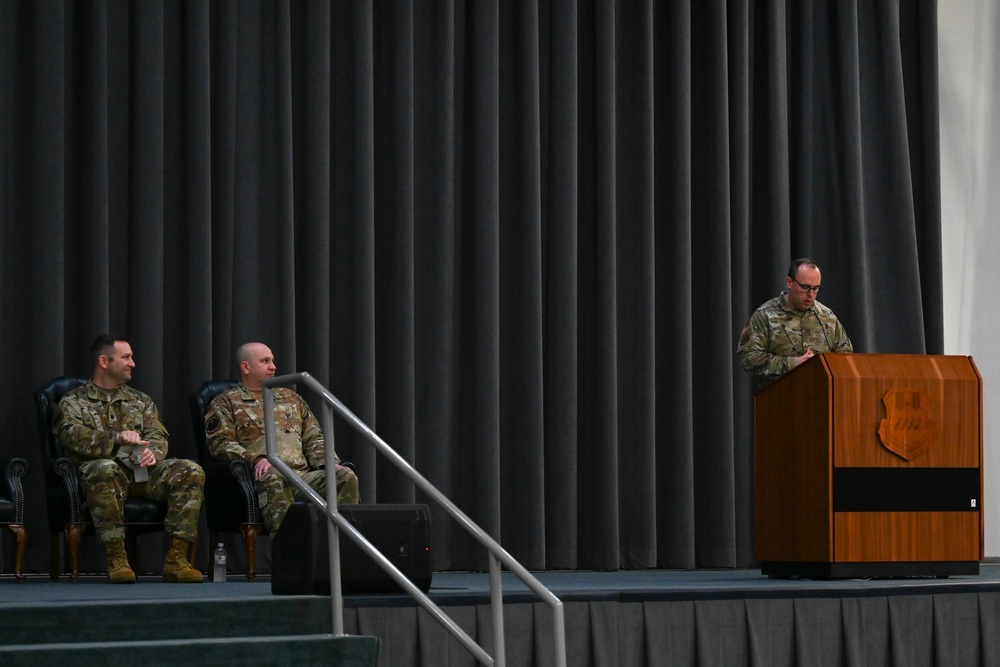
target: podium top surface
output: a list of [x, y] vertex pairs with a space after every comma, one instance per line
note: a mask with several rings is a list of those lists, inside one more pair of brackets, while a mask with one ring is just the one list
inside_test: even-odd
[[[864, 353], [851, 354], [845, 353], [825, 353], [817, 357], [829, 376], [860, 379], [891, 378], [898, 380], [961, 380], [980, 381], [981, 377], [971, 356], [955, 355], [882, 354]], [[810, 364], [811, 360], [799, 368], [805, 367]]]

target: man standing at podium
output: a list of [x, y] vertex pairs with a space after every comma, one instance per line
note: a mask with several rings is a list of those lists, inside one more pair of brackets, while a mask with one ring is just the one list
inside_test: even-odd
[[763, 387], [815, 355], [825, 352], [853, 352], [853, 346], [844, 328], [832, 311], [817, 300], [821, 287], [821, 272], [814, 260], [800, 257], [791, 263], [786, 278], [786, 291], [761, 305], [753, 314], [741, 332], [738, 351], [744, 370], [757, 376]]

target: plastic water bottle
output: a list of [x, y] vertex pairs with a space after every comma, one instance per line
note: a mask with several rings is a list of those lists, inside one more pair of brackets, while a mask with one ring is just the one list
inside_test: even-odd
[[227, 567], [227, 555], [224, 545], [221, 541], [214, 553], [214, 559], [213, 582], [222, 583], [226, 583]]

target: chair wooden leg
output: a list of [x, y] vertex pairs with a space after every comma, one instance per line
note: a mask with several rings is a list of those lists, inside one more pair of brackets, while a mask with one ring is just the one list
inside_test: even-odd
[[67, 549], [69, 554], [71, 571], [70, 578], [71, 582], [75, 583], [79, 581], [79, 566], [78, 561], [80, 540], [86, 528], [86, 524], [78, 523], [75, 524], [71, 523], [66, 525], [66, 535]]
[[57, 532], [50, 532], [50, 580], [58, 580], [61, 571], [60, 560], [60, 555], [61, 533]]
[[242, 524], [241, 529], [243, 535], [247, 559], [247, 580], [251, 582], [255, 580], [256, 573], [255, 568], [255, 548], [256, 540], [262, 528], [262, 524], [256, 523]]
[[27, 542], [26, 534], [23, 526], [19, 525], [9, 525], [10, 530], [15, 534], [17, 546], [15, 561], [15, 578], [18, 583], [23, 583], [25, 580], [22, 570], [23, 560]]

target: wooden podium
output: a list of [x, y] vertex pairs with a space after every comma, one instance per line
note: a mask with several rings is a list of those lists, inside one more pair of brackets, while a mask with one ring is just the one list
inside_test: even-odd
[[982, 379], [971, 357], [957, 356], [826, 353], [809, 360], [758, 393], [754, 398], [756, 555], [764, 575], [816, 577], [941, 576], [978, 573], [984, 549], [982, 499], [983, 424], [982, 419]]

